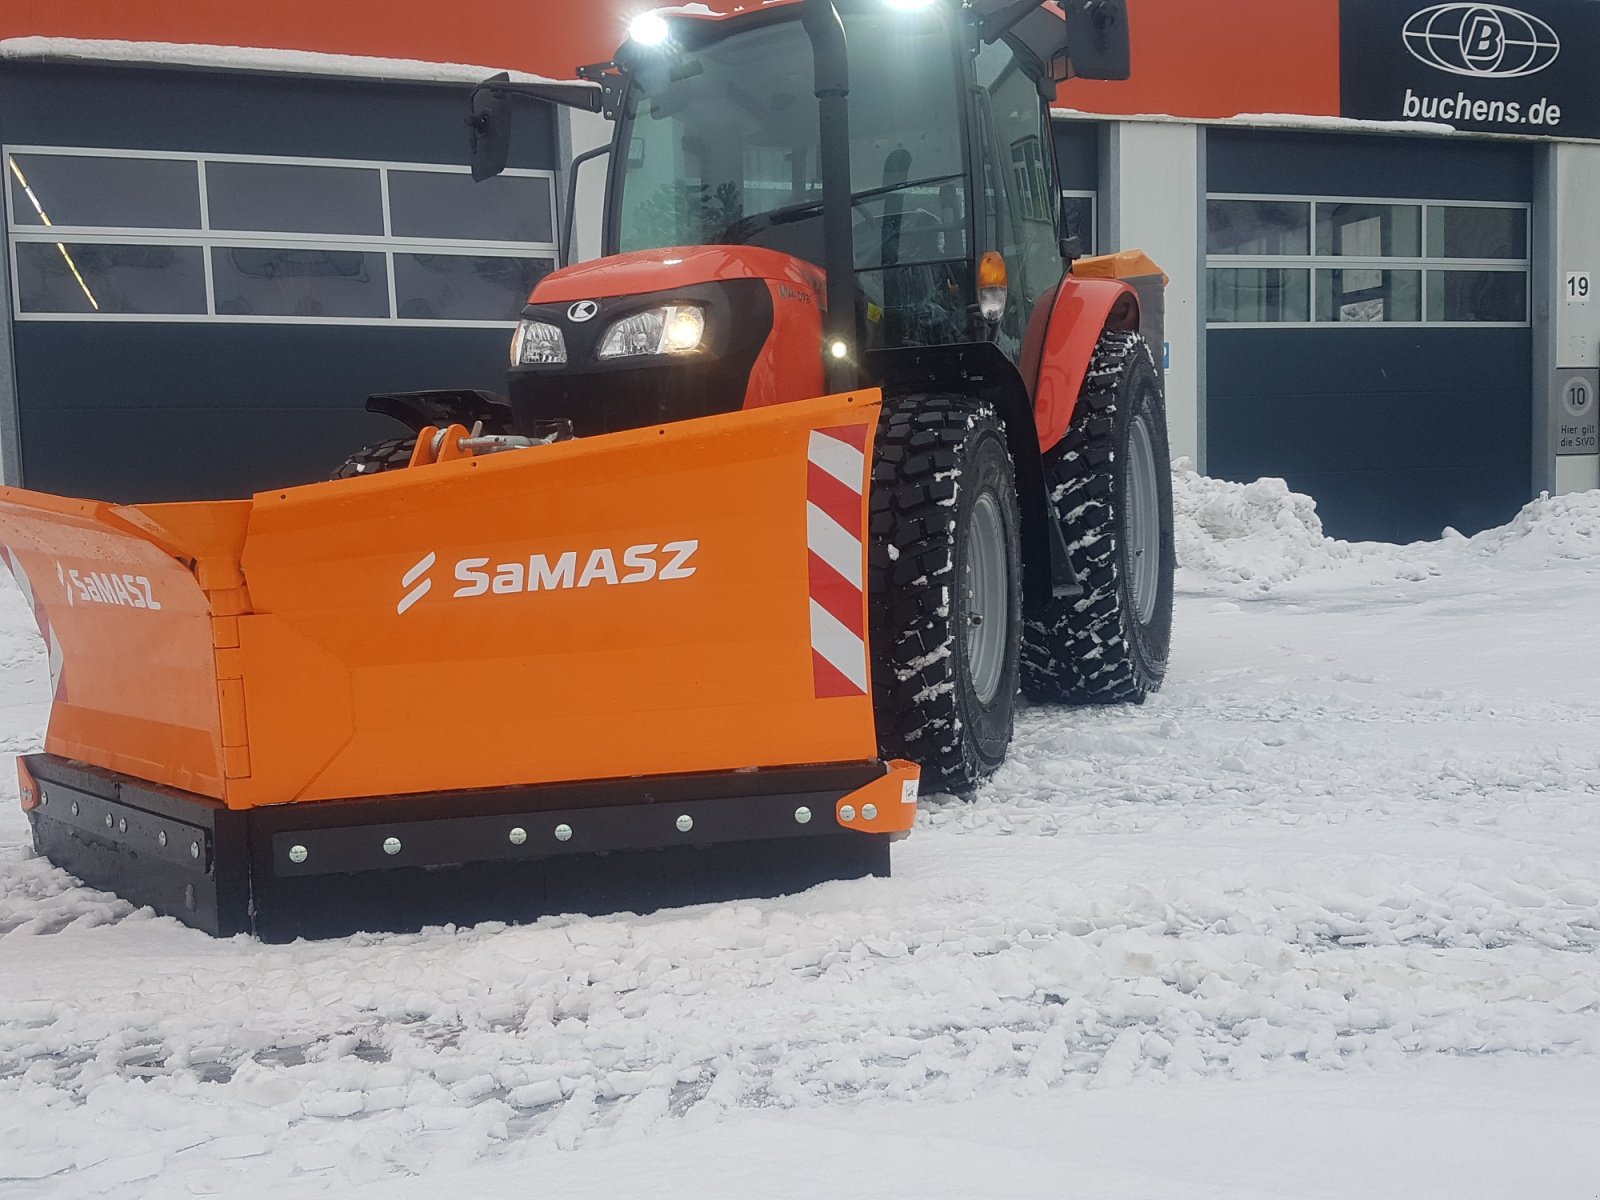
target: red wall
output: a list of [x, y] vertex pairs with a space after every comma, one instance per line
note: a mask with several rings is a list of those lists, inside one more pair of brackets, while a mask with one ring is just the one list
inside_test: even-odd
[[[654, 6], [649, 0], [479, 0], [471, 5], [395, 0], [0, 0], [0, 38], [33, 35], [238, 45], [473, 63], [569, 78], [576, 64], [609, 58], [633, 13]], [[1134, 37], [1134, 79], [1124, 83], [1071, 82], [1062, 89], [1061, 104], [1109, 114], [1161, 113], [1194, 117], [1224, 117], [1246, 112], [1338, 114], [1338, 0], [1130, 0]], [[711, 0], [711, 7], [723, 10], [738, 7], [729, 0]]]

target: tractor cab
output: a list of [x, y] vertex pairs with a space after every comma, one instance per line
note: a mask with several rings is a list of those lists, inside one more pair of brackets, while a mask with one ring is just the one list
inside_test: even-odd
[[[884, 381], [896, 371], [884, 352], [986, 346], [1019, 365], [1031, 315], [1062, 279], [1076, 248], [1065, 242], [1047, 101], [1068, 71], [1103, 79], [1127, 74], [1127, 28], [1121, 4], [1084, 0], [1055, 7], [994, 0], [860, 0], [837, 4], [789, 0], [730, 17], [691, 13], [645, 13], [612, 61], [580, 70], [597, 88], [585, 98], [615, 121], [607, 178], [602, 260], [557, 271], [535, 289], [514, 345], [510, 388], [520, 427], [569, 420], [581, 435], [705, 415]], [[494, 79], [478, 89], [472, 118], [474, 174], [485, 178], [503, 166], [510, 131], [508, 101], [520, 86]], [[627, 385], [598, 407], [593, 398], [598, 374]], [[810, 305], [810, 316], [785, 312], [793, 304]]]
[[[792, 5], [757, 26], [730, 34], [725, 22], [687, 21], [654, 52], [660, 57], [633, 72], [621, 100], [605, 248], [611, 253], [679, 246], [750, 245], [779, 251], [821, 268], [824, 260], [821, 152], [810, 42]], [[850, 247], [868, 346], [930, 345], [972, 340], [987, 334], [976, 309], [975, 248], [991, 249], [989, 231], [977, 228], [973, 158], [970, 154], [963, 54], [957, 53], [960, 14], [940, 4], [915, 12], [852, 10], [844, 23], [850, 46]], [[1044, 196], [1048, 196], [1036, 87], [1019, 73], [1020, 86], [1031, 101], [1033, 155]], [[1036, 211], [1058, 271], [1051, 215]]]

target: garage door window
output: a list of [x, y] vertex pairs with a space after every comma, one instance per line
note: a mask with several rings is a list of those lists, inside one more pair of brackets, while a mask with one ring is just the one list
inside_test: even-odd
[[65, 242], [20, 242], [14, 246], [18, 307], [22, 313], [97, 315], [132, 314], [204, 315], [206, 311], [206, 286], [202, 251], [199, 247], [150, 244], [109, 244], [86, 241]]
[[15, 317], [24, 320], [103, 320], [500, 325], [514, 322], [535, 282], [554, 266], [554, 215], [551, 173], [517, 169], [475, 186], [464, 168], [437, 165], [9, 146], [0, 151], [6, 170], [5, 214], [10, 233]]
[[1528, 321], [1528, 207], [1463, 201], [1447, 203], [1385, 199], [1216, 196], [1208, 197], [1208, 323], [1213, 326], [1343, 325], [1526, 325]]

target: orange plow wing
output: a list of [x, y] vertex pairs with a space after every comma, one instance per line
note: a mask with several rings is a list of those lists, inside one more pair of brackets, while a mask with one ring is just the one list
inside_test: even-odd
[[121, 507], [0, 488], [0, 542], [50, 644], [56, 692], [46, 747], [51, 753], [218, 799], [234, 810], [303, 801], [872, 759], [877, 753], [867, 671], [864, 583], [868, 469], [880, 396], [865, 392], [260, 494], [247, 501]]

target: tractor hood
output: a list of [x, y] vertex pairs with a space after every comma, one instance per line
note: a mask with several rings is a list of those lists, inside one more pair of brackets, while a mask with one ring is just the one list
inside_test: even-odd
[[824, 294], [824, 274], [819, 268], [791, 255], [761, 247], [714, 245], [664, 248], [630, 252], [572, 266], [553, 272], [539, 281], [529, 300], [530, 305], [555, 304], [653, 293], [729, 280], [762, 279], [795, 284], [819, 296]]

